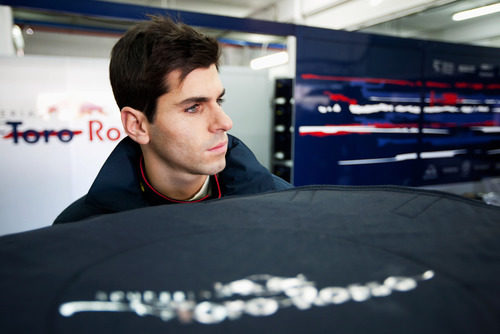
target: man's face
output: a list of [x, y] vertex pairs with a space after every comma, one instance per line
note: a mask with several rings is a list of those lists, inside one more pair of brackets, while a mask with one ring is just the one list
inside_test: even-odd
[[168, 83], [171, 90], [158, 98], [156, 114], [154, 121], [148, 124], [150, 139], [149, 145], [151, 149], [148, 163], [161, 164], [161, 169], [168, 173], [172, 172], [178, 175], [213, 175], [225, 169], [225, 154], [227, 150], [227, 136], [226, 132], [232, 128], [232, 121], [223, 111], [221, 107], [222, 99], [225, 91], [220, 80], [217, 68], [213, 65], [208, 68], [198, 68], [189, 73], [183, 81], [179, 82], [180, 71], [174, 71], [167, 76]]

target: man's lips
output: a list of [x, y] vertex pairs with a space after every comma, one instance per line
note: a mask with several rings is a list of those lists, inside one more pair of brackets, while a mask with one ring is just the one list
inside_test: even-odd
[[208, 150], [208, 151], [213, 152], [224, 151], [226, 150], [227, 142], [228, 141], [224, 141], [209, 149]]

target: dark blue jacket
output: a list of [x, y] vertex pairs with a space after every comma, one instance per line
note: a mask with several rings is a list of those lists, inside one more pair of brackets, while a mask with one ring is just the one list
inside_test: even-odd
[[[78, 221], [92, 216], [123, 211], [145, 207], [153, 205], [146, 197], [140, 186], [139, 160], [142, 155], [140, 146], [127, 136], [117, 146], [108, 158], [94, 181], [88, 193], [67, 207], [55, 220], [54, 224]], [[226, 168], [218, 176], [222, 196], [252, 194], [291, 188], [292, 186], [280, 178], [272, 174], [258, 162], [254, 155], [246, 145], [234, 136], [228, 135], [228, 150], [226, 154]]]

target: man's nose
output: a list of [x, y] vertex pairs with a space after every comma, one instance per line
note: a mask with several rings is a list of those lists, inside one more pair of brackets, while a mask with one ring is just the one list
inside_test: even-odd
[[233, 124], [232, 120], [231, 119], [223, 110], [221, 106], [217, 105], [217, 107], [213, 109], [212, 114], [212, 118], [210, 126], [210, 130], [213, 132], [222, 131], [228, 131], [232, 128]]

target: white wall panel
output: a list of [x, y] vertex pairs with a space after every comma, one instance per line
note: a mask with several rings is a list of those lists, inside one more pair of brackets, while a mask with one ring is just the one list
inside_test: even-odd
[[223, 107], [225, 112], [230, 116], [233, 121], [233, 128], [230, 132], [244, 141], [252, 150], [258, 159], [266, 168], [270, 168], [271, 125], [272, 115], [272, 109], [271, 105], [273, 93], [273, 86], [272, 82], [268, 77], [267, 71], [254, 71], [247, 67], [221, 67], [221, 79], [226, 89], [226, 99]]
[[12, 27], [13, 23], [12, 10], [10, 7], [4, 6], [0, 6], [0, 55], [13, 55], [15, 52], [12, 37]]

